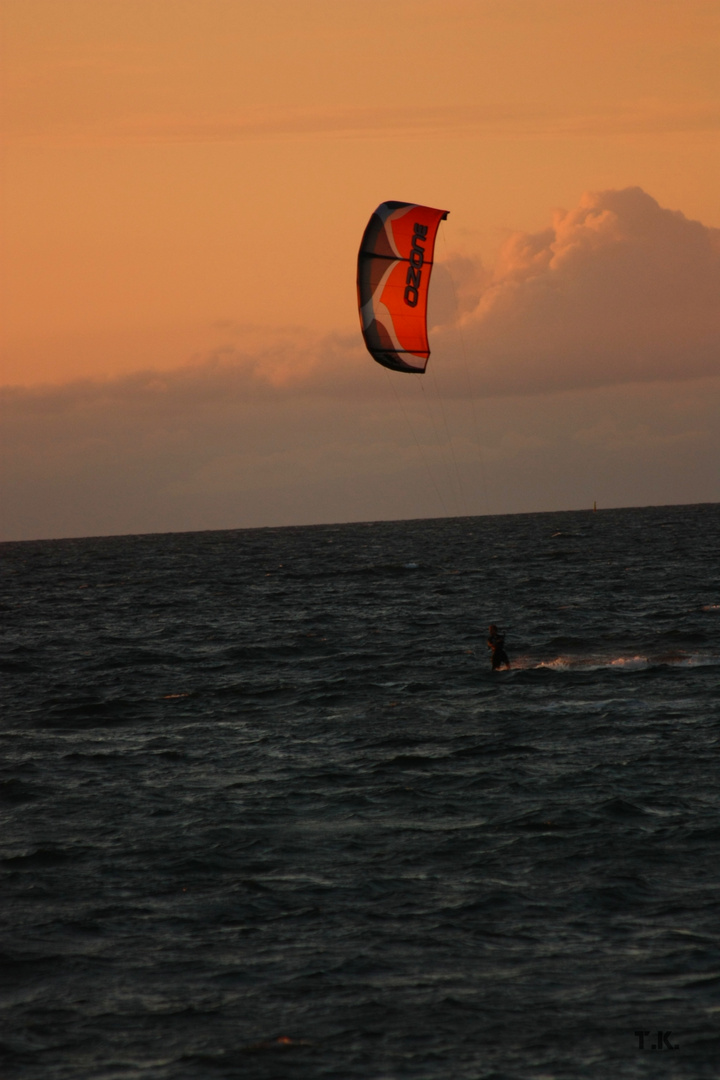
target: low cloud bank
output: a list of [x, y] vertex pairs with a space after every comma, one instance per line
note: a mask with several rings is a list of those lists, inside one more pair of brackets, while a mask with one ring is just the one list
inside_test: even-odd
[[473, 401], [459, 396], [438, 398], [417, 379], [396, 379], [397, 398], [383, 377], [384, 395], [366, 398], [280, 392], [254, 396], [221, 374], [169, 381], [169, 389], [152, 377], [121, 380], [105, 389], [94, 384], [15, 393], [3, 428], [2, 539], [29, 539], [514, 512], [603, 506], [709, 502], [720, 499], [717, 462], [720, 457], [720, 378], [615, 387]]

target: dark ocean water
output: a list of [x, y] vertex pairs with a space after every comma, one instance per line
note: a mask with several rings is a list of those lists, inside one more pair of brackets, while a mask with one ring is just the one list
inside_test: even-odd
[[[0, 547], [5, 581], [0, 855], [3, 875], [1, 968], [3, 1080], [223, 1080], [227, 1078], [500, 1078], [717, 1077], [720, 1073], [720, 505], [17, 543]], [[512, 670], [491, 674], [484, 638], [490, 620], [507, 628]]]

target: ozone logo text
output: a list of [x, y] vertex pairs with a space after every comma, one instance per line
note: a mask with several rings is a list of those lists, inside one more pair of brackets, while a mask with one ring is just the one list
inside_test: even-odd
[[411, 249], [404, 293], [404, 301], [413, 308], [417, 305], [419, 297], [419, 289], [422, 277], [422, 268], [424, 264], [424, 258], [425, 248], [419, 244], [421, 240], [426, 240], [428, 227], [417, 222], [414, 223]]

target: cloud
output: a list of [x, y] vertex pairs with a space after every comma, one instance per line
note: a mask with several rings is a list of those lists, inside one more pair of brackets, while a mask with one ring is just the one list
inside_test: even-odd
[[720, 496], [718, 481], [720, 379], [606, 388], [476, 401], [434, 393], [433, 381], [396, 377], [377, 368], [378, 393], [338, 395], [313, 391], [307, 378], [301, 393], [274, 387], [248, 367], [242, 371], [219, 363], [159, 374], [147, 373], [100, 384], [85, 382], [7, 392], [3, 426], [2, 539], [102, 535], [532, 511], [602, 506], [714, 501]]
[[[432, 352], [429, 373], [448, 397], [504, 397], [641, 382], [674, 381], [720, 374], [720, 231], [664, 208], [640, 188], [584, 194], [575, 209], [555, 211], [550, 227], [535, 233], [516, 232], [507, 237], [491, 271], [469, 254], [451, 254], [435, 266], [429, 312]], [[197, 402], [209, 394], [248, 395], [262, 400], [291, 396], [382, 398], [388, 391], [386, 375], [368, 359], [358, 332], [321, 337], [297, 330], [249, 337], [240, 329], [233, 343], [158, 381], [142, 375], [117, 381], [113, 394], [134, 395], [141, 381], [147, 395], [165, 394], [167, 401], [191, 385]]]
[[491, 279], [485, 284], [475, 308], [460, 321], [478, 392], [486, 394], [531, 393], [641, 381], [674, 380], [720, 373], [720, 231], [663, 208], [640, 188], [584, 194], [575, 210], [556, 212], [551, 226], [541, 232], [511, 234], [500, 251]]
[[[518, 232], [508, 235], [491, 270], [469, 253], [445, 255], [434, 267], [428, 316], [432, 353], [428, 374], [441, 380], [443, 392], [450, 396], [504, 397], [637, 382], [674, 381], [720, 374], [720, 230], [686, 218], [682, 213], [665, 209], [639, 188], [584, 194], [574, 210], [555, 210], [550, 227], [535, 233]], [[92, 405], [111, 398], [119, 409], [140, 399], [161, 416], [189, 394], [198, 407], [224, 399], [277, 401], [285, 397], [381, 397], [387, 393], [387, 374], [370, 360], [357, 329], [323, 336], [301, 327], [263, 327], [225, 322], [217, 327], [223, 344], [195, 348], [191, 362], [168, 371], [140, 371], [105, 381], [78, 380], [57, 391], [54, 401], [68, 395]], [[50, 400], [40, 391], [26, 402]]]
[[[518, 232], [508, 235], [491, 270], [470, 254], [449, 253], [434, 267], [428, 318], [432, 351], [429, 374], [448, 396], [505, 397], [639, 382], [674, 381], [720, 374], [720, 230], [686, 218], [682, 213], [665, 209], [639, 188], [584, 194], [575, 209], [555, 211], [550, 227], [535, 233]], [[169, 371], [143, 371], [104, 381], [77, 381], [54, 393], [55, 402], [68, 395], [92, 408], [110, 398], [119, 410], [142, 399], [149, 410], [165, 416], [189, 395], [199, 409], [222, 400], [280, 401], [285, 398], [381, 398], [388, 393], [387, 374], [370, 360], [357, 329], [322, 336], [299, 327], [267, 328], [224, 322], [221, 329], [224, 343], [208, 350], [197, 349], [191, 362]], [[43, 390], [25, 403], [50, 401]]]
[[497, 101], [478, 106], [289, 106], [253, 105], [227, 111], [133, 112], [95, 116], [101, 105], [85, 104], [86, 116], [72, 121], [46, 110], [31, 117], [18, 110], [17, 116], [6, 115], [4, 136], [10, 142], [33, 145], [155, 145], [159, 143], [240, 143], [256, 139], [299, 138], [363, 139], [374, 138], [470, 138], [515, 135], [558, 138], [626, 136], [719, 131], [720, 109], [715, 101], [680, 102], [647, 97], [636, 101], [626, 101], [604, 110], [563, 112], [539, 103]]
[[546, 231], [509, 235], [491, 272], [470, 256], [453, 255], [435, 268], [431, 368], [424, 378], [389, 373], [368, 358], [357, 331], [320, 338], [297, 329], [271, 336], [261, 329], [226, 326], [229, 344], [174, 370], [137, 372], [119, 378], [4, 390], [4, 525], [6, 538], [88, 535], [525, 511], [583, 506], [710, 501], [719, 498], [717, 460], [720, 449], [720, 232], [664, 209], [638, 188], [585, 195], [573, 211], [558, 211]]

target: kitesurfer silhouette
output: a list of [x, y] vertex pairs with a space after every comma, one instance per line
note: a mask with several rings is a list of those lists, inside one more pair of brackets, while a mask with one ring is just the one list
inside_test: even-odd
[[491, 663], [493, 671], [497, 670], [504, 666], [508, 668], [510, 667], [509, 659], [504, 649], [505, 635], [498, 628], [495, 624], [490, 624], [489, 628], [487, 644], [492, 653]]

